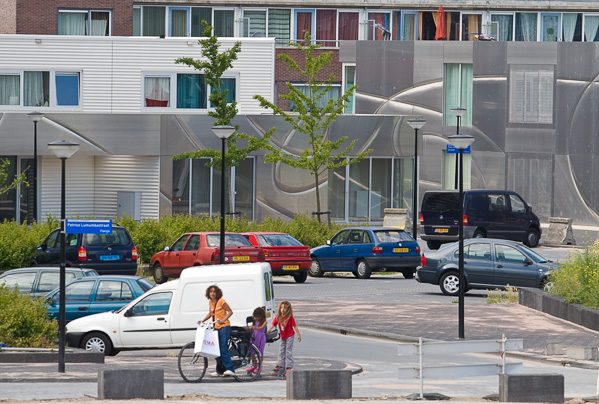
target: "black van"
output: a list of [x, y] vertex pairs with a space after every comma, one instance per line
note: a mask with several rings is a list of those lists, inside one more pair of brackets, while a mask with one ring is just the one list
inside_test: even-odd
[[[502, 190], [465, 190], [464, 195], [464, 238], [471, 238], [483, 237], [505, 239], [522, 242], [529, 247], [537, 247], [541, 236], [541, 229], [538, 217], [533, 213], [530, 205], [526, 203], [522, 197], [515, 192]], [[438, 249], [442, 243], [458, 241], [459, 209], [459, 192], [455, 190], [444, 190], [442, 191], [428, 191], [424, 194], [420, 213], [421, 239], [426, 241], [429, 249]]]

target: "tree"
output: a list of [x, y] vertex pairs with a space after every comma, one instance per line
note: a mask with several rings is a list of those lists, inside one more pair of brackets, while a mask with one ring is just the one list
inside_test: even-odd
[[6, 159], [0, 159], [0, 195], [2, 195], [10, 190], [17, 188], [21, 184], [27, 187], [28, 183], [26, 177], [26, 173], [24, 172], [14, 178], [12, 182], [7, 183], [8, 177], [8, 170], [10, 166], [10, 160]]
[[[201, 53], [204, 59], [198, 60], [188, 57], [177, 58], [175, 63], [188, 65], [195, 69], [203, 72], [205, 81], [210, 87], [209, 104], [213, 109], [209, 109], [208, 115], [216, 119], [214, 125], [229, 125], [235, 127], [235, 133], [226, 140], [225, 167], [236, 166], [255, 150], [265, 149], [269, 141], [270, 132], [259, 138], [242, 133], [236, 133], [240, 125], [232, 125], [232, 120], [237, 114], [236, 102], [227, 103], [228, 90], [221, 88], [222, 84], [221, 77], [232, 65], [241, 49], [241, 42], [236, 42], [233, 47], [219, 54], [220, 43], [216, 36], [212, 34], [213, 27], [202, 21], [205, 39], [200, 39]], [[183, 153], [173, 156], [174, 160], [191, 158], [196, 159], [204, 157], [210, 157], [205, 166], [221, 169], [221, 149], [204, 149], [196, 151]], [[247, 141], [246, 147], [238, 147], [239, 140]]]
[[290, 83], [285, 83], [290, 93], [280, 95], [279, 98], [293, 102], [295, 113], [285, 111], [258, 94], [253, 97], [260, 102], [261, 107], [272, 110], [274, 115], [278, 115], [292, 125], [293, 129], [307, 136], [309, 146], [299, 155], [292, 154], [269, 143], [266, 147], [271, 153], [265, 156], [265, 162], [274, 163], [282, 163], [297, 168], [309, 170], [314, 179], [318, 217], [320, 222], [321, 206], [319, 184], [321, 176], [329, 170], [349, 165], [364, 159], [372, 150], [363, 151], [352, 157], [347, 159], [354, 147], [357, 140], [351, 141], [343, 150], [339, 151], [349, 137], [345, 136], [335, 141], [328, 139], [327, 128], [343, 111], [357, 86], [352, 86], [337, 100], [329, 98], [323, 107], [319, 106], [333, 85], [335, 77], [332, 73], [326, 82], [319, 81], [318, 76], [320, 71], [331, 63], [331, 51], [323, 52], [316, 56], [314, 53], [321, 45], [312, 44], [310, 35], [306, 32], [303, 44], [293, 42], [289, 44], [304, 53], [305, 67], [303, 67], [287, 54], [281, 54], [277, 57], [288, 65], [288, 70], [294, 70], [304, 76], [307, 89], [307, 94], [301, 91]]

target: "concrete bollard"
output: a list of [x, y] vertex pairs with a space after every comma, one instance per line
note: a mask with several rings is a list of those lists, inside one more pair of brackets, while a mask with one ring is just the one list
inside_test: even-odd
[[546, 236], [544, 240], [544, 244], [549, 245], [575, 245], [576, 243], [573, 233], [572, 224], [572, 218], [567, 218], [549, 217], [549, 227]]
[[598, 360], [598, 351], [597, 347], [593, 347], [571, 346], [567, 346], [567, 357], [572, 359], [587, 360]]
[[142, 370], [138, 369], [121, 369], [117, 370], [102, 370], [98, 371], [98, 399], [164, 399], [164, 369], [158, 369]]
[[352, 389], [351, 370], [292, 370], [287, 372], [286, 387], [287, 399], [293, 400], [302, 399], [348, 399], [352, 397]]
[[560, 374], [537, 374], [533, 375], [519, 374], [502, 374], [499, 378], [499, 402], [533, 402], [556, 403], [564, 403], [564, 376]]
[[551, 341], [546, 344], [545, 353], [547, 356], [552, 355], [562, 355], [563, 353], [563, 347], [561, 342], [557, 341]]
[[411, 232], [411, 222], [408, 221], [407, 209], [403, 208], [385, 208], [384, 211], [383, 227], [392, 227], [406, 230]]

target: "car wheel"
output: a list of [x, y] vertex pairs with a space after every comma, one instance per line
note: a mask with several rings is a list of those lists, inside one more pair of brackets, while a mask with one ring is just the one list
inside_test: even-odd
[[485, 234], [483, 230], [477, 229], [473, 234], [472, 238], [485, 238]]
[[295, 274], [293, 276], [296, 283], [303, 283], [306, 281], [308, 274], [308, 272], [306, 271], [302, 271], [301, 273]]
[[109, 338], [104, 334], [97, 332], [92, 332], [85, 337], [82, 342], [81, 348], [87, 351], [104, 353], [105, 356], [111, 356], [117, 354], [113, 350], [112, 344]]
[[157, 262], [153, 267], [152, 274], [153, 272], [153, 277], [156, 284], [161, 284], [166, 282], [167, 281], [167, 277], [166, 277], [160, 264], [160, 263]]
[[441, 244], [439, 241], [433, 241], [429, 240], [428, 242], [427, 240], [427, 247], [431, 250], [436, 250], [440, 248]]
[[308, 272], [310, 276], [315, 277], [322, 277], [324, 273], [324, 272], [321, 268], [320, 261], [316, 258], [312, 258], [312, 263], [311, 267]]
[[357, 262], [356, 269], [354, 275], [359, 279], [366, 279], [370, 278], [372, 272], [366, 260], [360, 260]]
[[446, 295], [454, 296], [458, 295], [459, 291], [459, 276], [457, 272], [451, 271], [446, 273], [441, 277], [440, 284], [441, 291]]
[[407, 269], [403, 269], [402, 273], [405, 279], [410, 279], [414, 278], [414, 274], [416, 270], [416, 268], [411, 268]]
[[539, 236], [539, 232], [535, 229], [529, 229], [528, 234], [527, 232], [526, 238], [524, 242], [525, 245], [531, 248], [537, 247], [538, 246], [540, 237]]

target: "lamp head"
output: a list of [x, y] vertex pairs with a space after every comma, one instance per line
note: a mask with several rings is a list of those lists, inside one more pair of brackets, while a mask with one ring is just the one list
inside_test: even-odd
[[219, 126], [214, 126], [211, 128], [213, 132], [214, 133], [221, 139], [226, 139], [230, 137], [235, 131], [235, 128], [231, 126], [227, 125], [217, 125]]
[[465, 149], [473, 143], [475, 139], [474, 137], [470, 135], [460, 134], [455, 134], [457, 135], [452, 135], [448, 136], [448, 138], [451, 144], [459, 150], [463, 150]]
[[466, 112], [467, 111], [465, 108], [458, 107], [450, 109], [450, 111], [455, 115], [453, 116], [459, 117], [463, 116]]
[[407, 122], [411, 128], [416, 130], [420, 129], [426, 124], [426, 120], [421, 118], [411, 118], [413, 119], [408, 119]]
[[62, 159], [64, 158], [67, 159], [71, 157], [75, 153], [78, 151], [80, 144], [69, 141], [62, 140], [58, 141], [52, 142], [48, 144], [48, 148], [58, 157]]
[[36, 111], [37, 112], [32, 112], [27, 114], [28, 117], [34, 122], [38, 122], [42, 119], [44, 118], [44, 114]]

